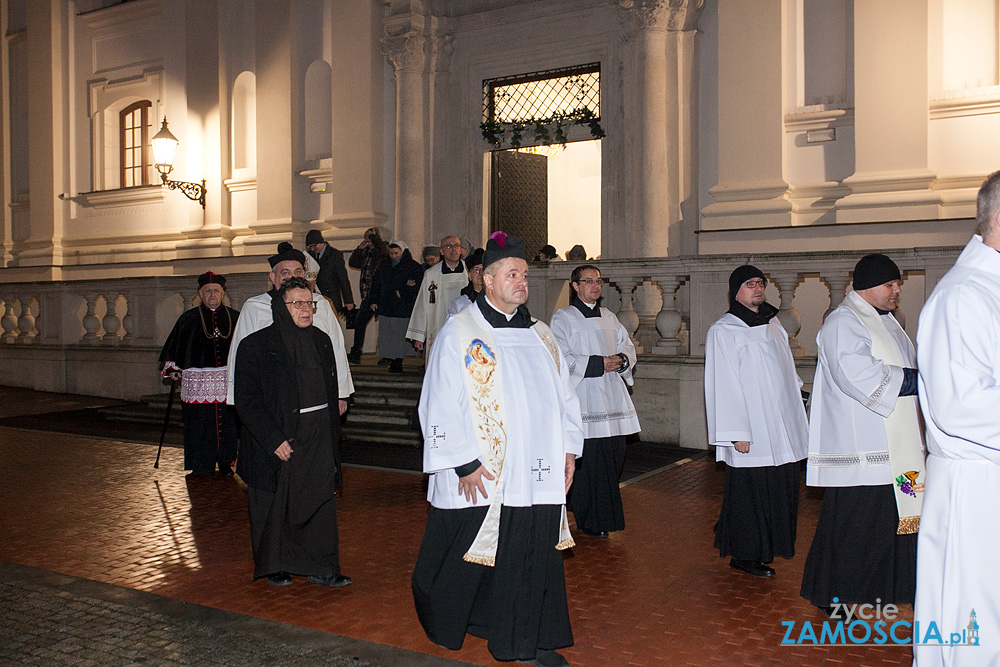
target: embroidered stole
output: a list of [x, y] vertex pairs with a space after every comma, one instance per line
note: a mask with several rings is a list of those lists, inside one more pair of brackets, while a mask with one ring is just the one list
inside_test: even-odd
[[[507, 439], [505, 405], [503, 396], [502, 357], [495, 343], [490, 326], [483, 327], [474, 315], [475, 307], [465, 309], [454, 315], [463, 357], [463, 375], [473, 426], [477, 436], [482, 465], [495, 477], [493, 494], [487, 514], [473, 543], [462, 559], [466, 561], [492, 567], [495, 563], [503, 496], [503, 481]], [[559, 368], [559, 352], [554, 336], [546, 324], [536, 320], [531, 327], [549, 351], [557, 372]], [[567, 513], [564, 503], [561, 513], [559, 542], [554, 547], [560, 550], [576, 546], [569, 531]]]
[[[918, 415], [917, 396], [897, 397], [894, 409], [884, 421], [894, 490], [899, 519], [897, 534], [912, 534], [918, 531], [922, 506], [925, 476], [924, 447]], [[878, 313], [871, 307], [866, 308], [850, 299], [845, 299], [844, 305], [856, 313], [871, 337], [873, 357], [893, 366], [904, 367], [905, 363], [893, 338]]]

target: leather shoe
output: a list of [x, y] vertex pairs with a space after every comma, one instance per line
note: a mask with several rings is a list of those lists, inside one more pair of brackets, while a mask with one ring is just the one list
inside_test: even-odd
[[737, 570], [744, 572], [753, 576], [767, 578], [775, 576], [775, 570], [758, 561], [738, 560], [733, 557], [730, 561], [730, 567]]
[[361, 350], [351, 350], [347, 356], [349, 363], [357, 365], [361, 363]]
[[538, 667], [569, 667], [569, 664], [565, 657], [553, 650], [548, 650], [538, 649], [535, 658], [529, 661], [521, 662], [518, 664], [532, 665]]
[[353, 579], [341, 574], [330, 574], [321, 576], [311, 575], [307, 578], [310, 583], [327, 587], [336, 588], [346, 587], [353, 583]]
[[602, 538], [609, 538], [609, 531], [592, 531], [585, 529], [580, 529], [584, 534], [591, 537]]
[[292, 577], [286, 572], [281, 572], [266, 576], [268, 584], [278, 587], [290, 585], [293, 583]]

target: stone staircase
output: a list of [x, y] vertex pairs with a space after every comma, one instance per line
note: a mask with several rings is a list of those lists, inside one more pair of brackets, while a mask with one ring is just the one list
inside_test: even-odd
[[[377, 357], [365, 355], [362, 364], [351, 367], [355, 390], [352, 404], [342, 428], [343, 439], [360, 443], [405, 446], [419, 450], [423, 443], [417, 416], [417, 406], [422, 384], [422, 374], [417, 369], [420, 359], [406, 359], [403, 374], [390, 374], [387, 369], [376, 365]], [[140, 402], [104, 408], [98, 412], [107, 419], [126, 422], [161, 425], [164, 420], [169, 393], [160, 393], [141, 397]], [[170, 425], [182, 425], [179, 386], [171, 411]]]

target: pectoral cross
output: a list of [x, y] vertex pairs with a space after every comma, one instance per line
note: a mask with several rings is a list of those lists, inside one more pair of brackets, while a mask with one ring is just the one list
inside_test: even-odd
[[436, 284], [432, 281], [428, 288], [430, 294], [429, 299], [429, 303], [433, 304], [436, 303], [436, 291], [438, 288]]
[[551, 468], [547, 465], [544, 465], [544, 458], [537, 458], [537, 466], [533, 466], [531, 469], [532, 472], [538, 474], [536, 481], [540, 482], [544, 481], [543, 473], [547, 473], [551, 472]]
[[431, 427], [431, 434], [429, 437], [431, 444], [430, 445], [431, 449], [437, 449], [439, 446], [437, 442], [437, 438], [446, 439], [446, 433], [437, 434], [438, 427], [439, 426], [435, 425]]

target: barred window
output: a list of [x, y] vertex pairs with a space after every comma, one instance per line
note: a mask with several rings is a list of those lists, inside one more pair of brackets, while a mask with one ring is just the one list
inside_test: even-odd
[[517, 123], [529, 120], [552, 120], [587, 111], [600, 118], [600, 63], [592, 63], [583, 65], [483, 80], [483, 119], [485, 123]]
[[120, 137], [119, 147], [120, 157], [120, 187], [124, 188], [149, 184], [148, 167], [150, 163], [149, 154], [151, 101], [143, 100], [131, 105], [122, 110], [119, 117]]

